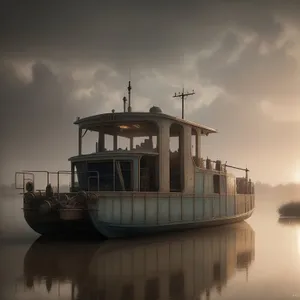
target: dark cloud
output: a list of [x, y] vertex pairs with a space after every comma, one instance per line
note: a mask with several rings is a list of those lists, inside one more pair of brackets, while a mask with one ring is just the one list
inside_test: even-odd
[[27, 84], [18, 79], [10, 65], [2, 67], [0, 81], [0, 96], [1, 100], [0, 109], [2, 122], [1, 127], [1, 139], [5, 141], [1, 148], [1, 152], [9, 153], [11, 157], [25, 157], [30, 160], [37, 159], [37, 160], [49, 158], [55, 159], [66, 145], [62, 143], [64, 138], [58, 132], [65, 130], [68, 125], [65, 121], [70, 121], [70, 115], [66, 113], [67, 109], [65, 101], [63, 88], [48, 68], [44, 64], [38, 63], [33, 66], [32, 71], [33, 77], [31, 83]]
[[[270, 160], [283, 158], [279, 150], [290, 152], [288, 165], [291, 170], [297, 155], [299, 125], [293, 126], [289, 123], [277, 123], [264, 114], [259, 105], [261, 101], [267, 99], [273, 103], [293, 105], [299, 93], [298, 57], [290, 53], [300, 42], [295, 38], [279, 45], [278, 41], [286, 36], [286, 24], [290, 23], [298, 27], [299, 5], [297, 1], [183, 1], [176, 4], [172, 1], [110, 1], [63, 1], [3, 1], [0, 11], [0, 105], [1, 126], [0, 133], [2, 142], [0, 152], [3, 162], [1, 178], [7, 177], [5, 173], [21, 168], [37, 168], [60, 169], [68, 167], [67, 158], [76, 154], [77, 128], [71, 123], [76, 117], [115, 109], [122, 110], [121, 100], [126, 89], [130, 68], [133, 87], [133, 104], [136, 109], [148, 109], [152, 104], [161, 106], [164, 112], [179, 115], [178, 103], [171, 97], [184, 84], [186, 88], [195, 88], [197, 94], [188, 100], [186, 108], [195, 107], [190, 115], [193, 120], [218, 128], [222, 134], [207, 138], [209, 155], [219, 157], [221, 144], [221, 158], [230, 160], [234, 163], [252, 165], [258, 179], [272, 182], [284, 167], [284, 161], [277, 164], [277, 171], [270, 174]], [[222, 95], [210, 91], [219, 89], [223, 91]]]
[[118, 1], [91, 1], [87, 2], [77, 1], [70, 2], [20, 1], [13, 1], [6, 4], [0, 14], [1, 21], [0, 34], [2, 42], [1, 53], [8, 55], [12, 53], [33, 56], [37, 55], [65, 59], [83, 59], [108, 59], [120, 64], [125, 61], [131, 61], [131, 63], [144, 65], [162, 60], [166, 62], [178, 60], [183, 51], [187, 53], [206, 47], [216, 38], [221, 31], [233, 26], [238, 26], [241, 30], [252, 31], [271, 41], [276, 39], [282, 28], [274, 19], [273, 10], [279, 5], [269, 5], [252, 1], [194, 1], [180, 2], [175, 5], [174, 1], [153, 2], [145, 1]]
[[214, 84], [222, 87], [231, 95], [239, 96], [241, 100], [261, 101], [262, 98], [272, 98], [272, 101], [280, 101], [284, 98], [286, 102], [295, 101], [295, 97], [299, 95], [300, 90], [299, 85], [297, 60], [288, 53], [286, 45], [278, 48], [271, 48], [268, 53], [264, 54], [259, 51], [262, 44], [262, 40], [258, 40], [253, 42], [244, 49], [238, 58], [233, 62], [228, 63], [229, 58], [239, 45], [238, 39], [234, 34], [230, 33], [225, 37], [222, 45], [218, 51], [208, 59], [203, 59], [199, 61], [199, 71], [202, 77], [207, 78]]

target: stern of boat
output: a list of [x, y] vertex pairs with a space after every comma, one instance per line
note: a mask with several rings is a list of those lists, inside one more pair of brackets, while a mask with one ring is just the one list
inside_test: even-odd
[[[63, 173], [55, 172], [57, 185], [53, 187], [50, 181], [50, 172], [30, 171], [26, 172], [17, 172], [15, 178], [15, 188], [22, 191], [23, 199], [23, 207], [24, 217], [29, 226], [38, 233], [44, 235], [71, 234], [77, 234], [81, 233], [88, 234], [93, 234], [97, 233], [89, 217], [87, 210], [87, 202], [93, 198], [93, 194], [82, 191], [60, 191], [60, 180], [62, 176], [67, 174], [67, 170]], [[43, 190], [41, 176], [42, 174], [46, 179], [45, 186]]]

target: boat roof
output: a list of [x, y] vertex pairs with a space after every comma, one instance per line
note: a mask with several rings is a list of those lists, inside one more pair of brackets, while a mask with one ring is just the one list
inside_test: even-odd
[[160, 112], [156, 113], [148, 112], [113, 112], [111, 113], [107, 113], [95, 115], [83, 118], [77, 118], [77, 120], [73, 123], [83, 128], [93, 126], [91, 125], [96, 125], [100, 123], [113, 122], [128, 122], [143, 121], [147, 120], [149, 121], [153, 120], [166, 119], [171, 120], [178, 124], [182, 124], [187, 125], [193, 128], [201, 129], [203, 134], [217, 133], [217, 130], [207, 126], [197, 123], [193, 122], [166, 114]]
[[131, 158], [133, 156], [140, 157], [145, 155], [152, 156], [158, 156], [158, 152], [153, 151], [133, 150], [125, 150], [121, 149], [123, 150], [112, 151], [114, 150], [107, 150], [107, 151], [88, 154], [79, 155], [71, 157], [68, 160], [73, 162], [85, 160], [91, 161], [95, 160], [97, 161], [100, 159], [106, 159], [111, 160], [112, 158], [116, 158], [123, 157], [128, 158], [129, 154]]

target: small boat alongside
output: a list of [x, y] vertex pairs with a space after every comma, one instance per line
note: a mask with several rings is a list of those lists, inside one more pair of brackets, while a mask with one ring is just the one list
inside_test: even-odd
[[[129, 81], [128, 92], [128, 108], [126, 96], [123, 100], [125, 109], [121, 112], [113, 112], [77, 119], [74, 124], [78, 126], [78, 155], [70, 157], [71, 171], [60, 170], [56, 172], [42, 171], [28, 171], [16, 172], [15, 179], [17, 188], [22, 190], [24, 207], [24, 217], [31, 228], [42, 235], [75, 234], [99, 234], [107, 238], [126, 237], [161, 232], [219, 225], [241, 221], [250, 217], [255, 207], [254, 185], [249, 178], [249, 170], [229, 165], [218, 160], [205, 159], [201, 158], [201, 142], [204, 137], [217, 132], [215, 129], [189, 121], [184, 119], [184, 98], [193, 93], [182, 93], [174, 96], [182, 98], [183, 114], [181, 119], [164, 113], [159, 107], [152, 106], [148, 112], [133, 112], [131, 106], [131, 86]], [[87, 132], [97, 133], [96, 148], [93, 153], [83, 154], [83, 138]], [[60, 190], [62, 178], [70, 177], [70, 189], [67, 193]], [[177, 137], [179, 146], [177, 151], [172, 151], [169, 144]], [[236, 177], [229, 172], [234, 169], [244, 172], [244, 176]], [[108, 150], [107, 134], [112, 137], [112, 149]], [[36, 189], [37, 183], [41, 182], [44, 177], [44, 189]], [[121, 149], [123, 143], [129, 144], [125, 149]], [[142, 138], [143, 142], [135, 143]], [[196, 146], [192, 148], [192, 140]]]

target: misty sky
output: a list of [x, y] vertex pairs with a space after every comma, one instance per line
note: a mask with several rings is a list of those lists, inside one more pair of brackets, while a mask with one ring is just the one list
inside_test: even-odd
[[175, 1], [102, 1], [1, 1], [0, 13], [0, 138], [1, 182], [10, 183], [14, 178], [14, 171], [24, 169], [69, 169], [68, 157], [77, 154], [77, 127], [72, 124], [76, 117], [105, 112], [113, 109], [122, 110], [122, 101], [130, 73], [132, 82], [132, 102], [134, 110], [147, 110], [153, 105], [159, 105], [164, 112], [181, 116], [180, 101], [171, 97], [184, 86], [188, 89], [195, 89], [196, 95], [189, 98], [186, 104], [186, 118], [218, 129], [219, 133], [203, 139], [203, 156], [220, 159], [234, 165], [249, 166], [252, 179], [274, 184], [300, 179], [300, 86], [299, 82], [300, 44], [300, 1], [179, 1], [175, 6]]

